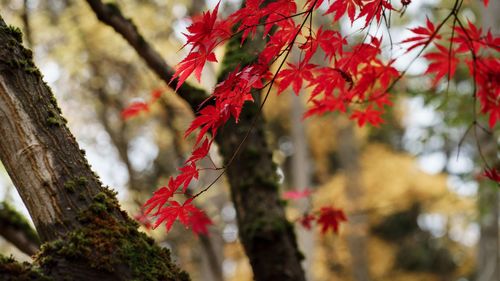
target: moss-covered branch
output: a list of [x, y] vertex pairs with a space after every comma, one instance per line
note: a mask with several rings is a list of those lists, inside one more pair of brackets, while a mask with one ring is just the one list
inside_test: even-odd
[[8, 204], [5, 202], [0, 203], [0, 235], [19, 249], [28, 255], [33, 255], [39, 248], [40, 243], [39, 238], [35, 230], [31, 226], [25, 218]]

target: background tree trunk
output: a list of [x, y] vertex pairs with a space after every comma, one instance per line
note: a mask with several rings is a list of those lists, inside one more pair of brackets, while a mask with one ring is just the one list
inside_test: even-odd
[[[500, 193], [497, 186], [488, 181], [481, 181], [479, 189], [478, 207], [479, 212], [480, 238], [478, 244], [477, 277], [476, 281], [496, 281], [500, 280], [500, 233], [499, 229], [500, 217]], [[482, 20], [483, 30], [491, 29], [492, 34], [498, 34], [500, 27], [500, 17], [497, 16], [500, 12], [500, 1], [490, 1], [488, 9], [481, 4]], [[494, 167], [500, 170], [500, 163], [494, 135], [488, 135], [480, 129], [476, 129], [478, 134], [478, 141], [483, 153]]]
[[362, 205], [360, 200], [364, 195], [362, 179], [362, 171], [360, 165], [360, 153], [359, 142], [356, 137], [352, 123], [347, 120], [343, 120], [343, 127], [339, 129], [338, 140], [338, 148], [340, 165], [345, 176], [345, 191], [350, 204], [353, 208], [352, 212], [356, 214], [349, 216], [348, 245], [352, 260], [351, 267], [353, 271], [353, 279], [357, 281], [367, 281], [371, 280], [370, 275], [368, 259], [367, 240], [367, 229], [368, 227], [366, 214], [362, 212], [358, 212], [357, 208]]

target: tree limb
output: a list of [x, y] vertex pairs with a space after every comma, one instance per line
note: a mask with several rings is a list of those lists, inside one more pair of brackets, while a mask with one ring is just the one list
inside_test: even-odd
[[5, 202], [0, 204], [0, 235], [23, 252], [30, 256], [34, 254], [38, 251], [40, 244], [38, 236], [36, 232], [21, 214], [20, 214], [9, 205]]
[[[99, 20], [111, 27], [125, 39], [134, 49], [137, 53], [146, 63], [151, 70], [162, 80], [174, 90], [177, 86], [177, 79], [171, 81], [174, 71], [154, 48], [147, 42], [131, 19], [125, 18], [116, 4], [109, 3], [105, 4], [100, 0], [87, 0], [87, 2], [96, 15]], [[185, 82], [176, 92], [190, 105], [194, 112], [198, 111], [198, 107], [209, 95], [203, 90], [192, 86]]]

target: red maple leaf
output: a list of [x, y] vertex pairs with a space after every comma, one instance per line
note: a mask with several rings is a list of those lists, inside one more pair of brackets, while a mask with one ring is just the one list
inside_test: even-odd
[[201, 16], [197, 16], [193, 17], [193, 23], [186, 29], [190, 32], [188, 34], [182, 33], [186, 36], [187, 40], [186, 44], [184, 46], [191, 44], [194, 46], [204, 45], [207, 46], [213, 45], [215, 38], [219, 33], [225, 30], [216, 29], [216, 23], [219, 5], [221, 3], [219, 2], [211, 13], [210, 11], [204, 12]]
[[455, 51], [461, 53], [468, 52], [472, 50], [476, 55], [479, 50], [485, 43], [483, 40], [481, 33], [482, 33], [482, 29], [477, 27], [472, 23], [468, 20], [468, 25], [465, 29], [460, 26], [455, 26], [455, 31], [457, 36], [453, 38], [453, 42], [458, 43], [458, 46]]
[[430, 21], [428, 17], [427, 16], [426, 23], [426, 27], [419, 26], [419, 27], [408, 29], [411, 31], [417, 35], [418, 36], [411, 37], [406, 39], [401, 42], [404, 43], [413, 43], [407, 48], [407, 52], [408, 52], [417, 47], [420, 46], [429, 44], [431, 40], [435, 39], [439, 39], [442, 37], [438, 34], [435, 34], [436, 30], [434, 24]]
[[190, 162], [195, 162], [201, 159], [202, 159], [208, 155], [210, 147], [212, 142], [207, 139], [209, 138], [206, 138], [205, 141], [192, 152], [190, 158], [189, 158], [185, 161], [185, 165], [186, 164]]
[[327, 112], [332, 112], [338, 109], [341, 113], [346, 111], [346, 102], [341, 99], [343, 98], [338, 98], [331, 95], [325, 95], [323, 99], [319, 100], [314, 99], [312, 100], [313, 104], [313, 106], [309, 108], [309, 110], [305, 113], [303, 118], [307, 118], [314, 115], [321, 115]]
[[121, 117], [125, 120], [126, 120], [135, 116], [144, 111], [149, 111], [149, 105], [146, 103], [141, 101], [137, 101], [132, 103], [124, 109], [121, 113]]
[[365, 21], [365, 27], [366, 27], [371, 23], [374, 18], [376, 19], [377, 23], [379, 23], [383, 13], [385, 9], [393, 10], [392, 6], [388, 0], [375, 0], [368, 2], [364, 2], [359, 15], [358, 14], [358, 18], [363, 18], [361, 17], [366, 16]]
[[312, 214], [306, 213], [299, 219], [299, 223], [305, 228], [309, 230], [310, 230], [312, 226], [312, 222], [317, 218]]
[[338, 21], [346, 12], [347, 11], [348, 16], [351, 21], [351, 23], [354, 22], [355, 18], [356, 8], [359, 7], [363, 7], [363, 4], [361, 0], [335, 0], [330, 6], [324, 15], [330, 14], [331, 13], [335, 13], [334, 21]]
[[194, 207], [191, 203], [192, 199], [188, 199], [181, 205], [176, 201], [168, 201], [169, 206], [163, 207], [157, 215], [158, 217], [153, 227], [153, 229], [158, 227], [161, 223], [165, 222], [165, 226], [168, 233], [176, 219], [177, 220], [178, 218], [180, 222], [186, 226], [190, 226], [190, 213]]
[[347, 221], [347, 218], [342, 210], [331, 207], [321, 207], [319, 217], [317, 221], [322, 227], [321, 231], [323, 234], [325, 233], [331, 228], [334, 233], [338, 233], [340, 223], [344, 221]]
[[191, 162], [191, 164], [183, 167], [179, 169], [181, 172], [176, 178], [175, 180], [179, 186], [183, 185], [183, 192], [185, 192], [190, 182], [194, 179], [198, 179], [199, 175], [199, 171], [196, 166], [195, 162]]
[[195, 76], [198, 81], [202, 80], [201, 79], [201, 74], [206, 61], [217, 62], [215, 55], [212, 51], [203, 46], [199, 46], [197, 51], [193, 51], [189, 53], [187, 57], [185, 58], [177, 65], [176, 70], [170, 81], [170, 84], [174, 79], [178, 78], [177, 86], [175, 90], [177, 90], [193, 72], [195, 72]]
[[134, 215], [134, 219], [138, 222], [148, 230], [149, 230], [152, 228], [152, 224], [150, 218], [144, 213], [142, 209], [141, 208], [140, 212]]
[[145, 207], [144, 214], [149, 214], [153, 209], [158, 208], [157, 212], [154, 215], [158, 214], [163, 206], [172, 198], [179, 186], [175, 180], [170, 176], [169, 182], [167, 187], [162, 187], [153, 193], [153, 196], [147, 200], [143, 207]]
[[282, 92], [292, 84], [293, 90], [297, 96], [302, 86], [303, 80], [312, 81], [314, 77], [313, 72], [316, 66], [312, 64], [301, 64], [299, 65], [288, 63], [289, 68], [282, 70], [277, 74], [276, 78], [279, 84], [278, 90], [278, 94]]
[[305, 198], [312, 194], [312, 191], [309, 189], [306, 189], [302, 190], [297, 190], [287, 191], [283, 193], [283, 199], [288, 200], [298, 200], [302, 198]]
[[199, 234], [208, 235], [208, 226], [214, 223], [212, 221], [209, 217], [208, 219], [207, 215], [204, 212], [200, 210], [195, 207], [194, 206], [190, 212], [190, 219], [189, 217], [190, 222], [189, 226], [190, 226], [192, 231], [196, 234], [201, 235]]
[[381, 111], [376, 110], [372, 109], [372, 105], [370, 105], [364, 110], [356, 110], [351, 114], [350, 119], [353, 120], [357, 120], [358, 126], [361, 127], [368, 123], [376, 127], [377, 127], [382, 123], [384, 122], [382, 118], [379, 116], [381, 116], [383, 112]]
[[185, 131], [185, 137], [198, 128], [201, 128], [196, 141], [196, 144], [198, 144], [206, 133], [210, 130], [213, 136], [215, 136], [218, 128], [223, 124], [229, 119], [229, 112], [226, 110], [221, 110], [217, 107], [212, 105], [208, 105], [203, 108], [199, 113], [199, 114], [191, 124], [191, 126]]
[[438, 49], [438, 52], [432, 52], [423, 56], [431, 62], [426, 71], [425, 74], [430, 74], [434, 73], [435, 75], [432, 84], [434, 88], [440, 80], [446, 75], [448, 75], [448, 79], [451, 79], [454, 75], [457, 65], [459, 61], [455, 55], [453, 51], [451, 52], [445, 47], [439, 44], [435, 44]]
[[500, 171], [495, 168], [489, 168], [491, 169], [486, 169], [483, 174], [486, 177], [495, 182], [500, 184]]

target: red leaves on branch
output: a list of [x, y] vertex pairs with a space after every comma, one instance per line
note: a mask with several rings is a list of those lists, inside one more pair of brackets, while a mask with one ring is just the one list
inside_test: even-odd
[[347, 11], [348, 16], [351, 22], [354, 22], [355, 18], [356, 10], [358, 7], [362, 7], [362, 5], [363, 5], [361, 0], [335, 0], [330, 6], [324, 15], [333, 14], [335, 14], [334, 21], [338, 21], [346, 12]]
[[449, 51], [449, 49], [440, 44], [436, 44], [438, 51], [427, 54], [423, 56], [431, 62], [426, 71], [425, 74], [435, 74], [432, 84], [436, 86], [441, 79], [447, 74], [449, 80], [454, 76], [459, 59], [455, 56], [453, 51]]
[[411, 45], [407, 48], [407, 52], [408, 52], [415, 48], [423, 45], [427, 45], [434, 39], [441, 39], [441, 36], [439, 34], [435, 34], [436, 30], [434, 24], [427, 17], [426, 22], [426, 27], [420, 27], [412, 28], [409, 30], [416, 34], [416, 36], [408, 38], [402, 41], [402, 43], [409, 43], [413, 44]]
[[381, 118], [382, 112], [377, 110], [372, 109], [372, 107], [368, 105], [368, 108], [364, 110], [355, 110], [351, 116], [350, 115], [350, 119], [358, 121], [356, 122], [359, 124], [357, 125], [361, 127], [367, 123], [368, 123], [378, 128], [380, 124], [383, 123], [383, 119]]
[[361, 11], [358, 17], [359, 18], [366, 16], [365, 21], [365, 27], [367, 27], [375, 18], [377, 23], [379, 23], [381, 19], [382, 15], [386, 9], [390, 10], [394, 10], [389, 0], [372, 0], [374, 1], [367, 2], [363, 2], [363, 7], [362, 5]]
[[[168, 186], [160, 188], [144, 206], [146, 213], [157, 217], [155, 227], [164, 222], [168, 231], [176, 219], [196, 233], [207, 233], [207, 226], [212, 222], [203, 212], [192, 205], [192, 201], [198, 194], [181, 204], [173, 199], [175, 193], [185, 193], [189, 184], [199, 177], [198, 161], [209, 156], [210, 147], [219, 129], [232, 118], [237, 122], [246, 102], [254, 102], [254, 96], [267, 87], [277, 86], [278, 95], [291, 87], [296, 95], [305, 87], [310, 95], [308, 100], [310, 107], [303, 117], [308, 117], [336, 111], [345, 113], [361, 127], [367, 124], [377, 127], [384, 122], [382, 118], [386, 105], [392, 105], [389, 92], [403, 74], [393, 67], [395, 59], [382, 57], [382, 50], [389, 46], [386, 38], [370, 36], [366, 29], [371, 23], [380, 24], [386, 11], [403, 13], [410, 1], [402, 1], [403, 9], [396, 10], [389, 0], [331, 0], [324, 15], [332, 15], [334, 25], [315, 27], [307, 21], [325, 0], [307, 0], [302, 12], [297, 13], [297, 3], [293, 0], [278, 0], [267, 3], [262, 0], [247, 0], [243, 8], [223, 19], [218, 18], [219, 3], [214, 10], [193, 18], [185, 34], [190, 52], [178, 65], [171, 81], [178, 78], [177, 89], [193, 74], [199, 82], [206, 62], [217, 62], [214, 51], [219, 46], [234, 36], [241, 35], [241, 43], [254, 38], [259, 29], [264, 38], [262, 51], [254, 53], [253, 64], [238, 66], [226, 75], [225, 79], [215, 86], [212, 94], [200, 108], [184, 136], [195, 134], [195, 147], [177, 176], [170, 178]], [[436, 48], [422, 56], [430, 63], [425, 74], [433, 75], [432, 86], [436, 86], [446, 76], [452, 80], [460, 61], [467, 64], [477, 86], [475, 97], [479, 100], [482, 113], [489, 116], [489, 124], [492, 129], [500, 120], [500, 63], [495, 52], [500, 51], [500, 39], [489, 31], [485, 34], [472, 23], [454, 25], [453, 38], [444, 38], [437, 32], [443, 27], [447, 28], [444, 21], [436, 25], [427, 18], [425, 25], [409, 29], [414, 34], [400, 42], [407, 45], [406, 52], [422, 46], [422, 50], [432, 47], [430, 43], [434, 41]], [[308, 229], [315, 220], [322, 228], [322, 233], [331, 230], [336, 233], [340, 223], [346, 221], [346, 216], [341, 210], [324, 206], [317, 214], [308, 214], [299, 221]], [[362, 30], [366, 35], [358, 42], [354, 35], [345, 37], [328, 26], [335, 26], [344, 14], [352, 23], [365, 20]], [[149, 109], [150, 102], [135, 102], [122, 113], [123, 118], [129, 118]], [[299, 48], [299, 56], [288, 62], [283, 69], [280, 59], [287, 58], [293, 48]], [[284, 198], [295, 199], [306, 197], [308, 192], [291, 192], [284, 193]], [[324, 51], [324, 61], [321, 65], [311, 63], [312, 58], [320, 50]], [[498, 170], [488, 170], [484, 175], [498, 181]], [[269, 72], [275, 65], [280, 65], [275, 74]]]
[[175, 201], [169, 201], [167, 206], [163, 207], [158, 214], [158, 218], [155, 223], [153, 227], [154, 228], [158, 227], [161, 223], [165, 222], [165, 226], [167, 231], [169, 231], [176, 220], [179, 220], [183, 225], [187, 227], [191, 227], [196, 233], [200, 233], [207, 234], [207, 226], [212, 224], [211, 220], [206, 217], [204, 213], [193, 205], [192, 204], [192, 199], [187, 199], [182, 205]]
[[298, 222], [305, 228], [309, 230], [312, 228], [312, 224], [315, 220], [321, 228], [321, 233], [324, 234], [328, 232], [331, 229], [334, 234], [338, 234], [340, 224], [347, 221], [347, 218], [344, 212], [340, 209], [335, 208], [330, 206], [324, 206], [316, 213], [306, 213], [298, 219]]
[[153, 193], [153, 196], [149, 199], [148, 199], [144, 205], [145, 211], [144, 209], [144, 214], [148, 214], [156, 208], [157, 208], [157, 212], [154, 214], [158, 214], [163, 206], [173, 197], [175, 193], [179, 186], [171, 176], [167, 187], [162, 187]]
[[278, 81], [279, 86], [278, 87], [278, 94], [282, 92], [291, 85], [296, 95], [298, 95], [301, 88], [302, 88], [302, 84], [304, 80], [309, 81], [313, 81], [313, 71], [317, 65], [309, 64], [302, 64], [298, 66], [294, 64], [288, 63], [289, 68], [282, 70], [277, 74], [276, 78]]

